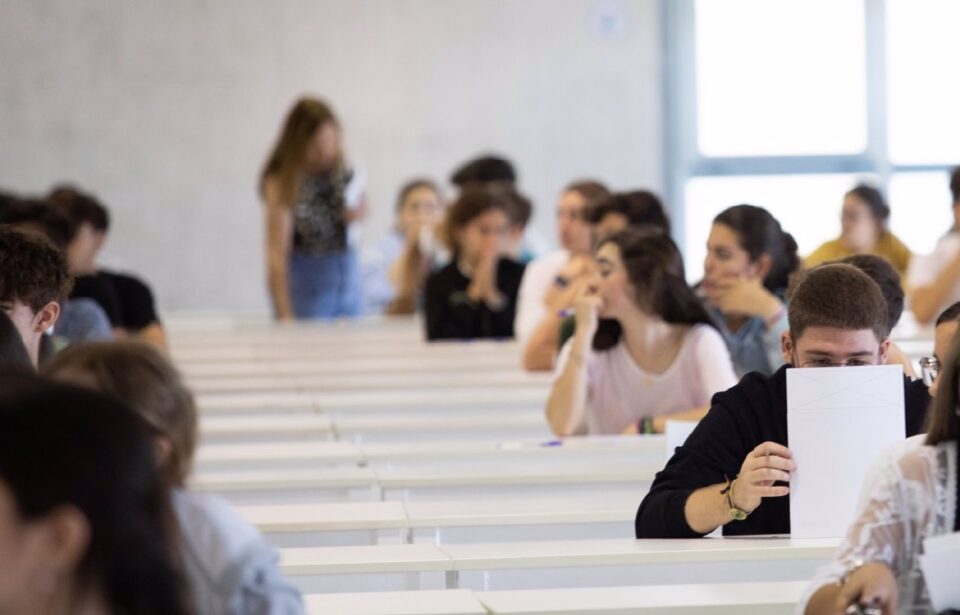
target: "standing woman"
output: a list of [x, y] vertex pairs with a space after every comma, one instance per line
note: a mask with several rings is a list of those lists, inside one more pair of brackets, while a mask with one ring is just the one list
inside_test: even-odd
[[358, 317], [361, 312], [361, 288], [357, 253], [350, 240], [349, 225], [363, 218], [366, 212], [366, 203], [362, 183], [344, 158], [341, 126], [327, 103], [316, 99], [302, 98], [293, 107], [287, 117], [278, 140], [261, 173], [260, 187], [266, 206], [268, 284], [275, 316], [281, 320], [312, 318]]
[[861, 183], [844, 195], [841, 219], [842, 228], [840, 237], [823, 244], [805, 259], [806, 267], [812, 267], [827, 261], [841, 260], [856, 254], [872, 254], [885, 258], [896, 268], [902, 278], [906, 275], [911, 255], [909, 248], [898, 239], [887, 227], [890, 214], [890, 209], [880, 190]]
[[704, 261], [704, 276], [699, 288], [729, 350], [738, 376], [755, 371], [771, 376], [782, 364], [781, 336], [788, 328], [786, 307], [783, 299], [789, 282], [789, 276], [800, 267], [796, 243], [791, 235], [783, 231], [778, 221], [766, 209], [746, 204], [729, 207], [714, 218], [707, 244], [707, 255]]

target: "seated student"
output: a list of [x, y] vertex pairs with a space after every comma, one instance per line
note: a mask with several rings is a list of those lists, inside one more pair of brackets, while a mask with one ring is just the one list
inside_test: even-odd
[[949, 304], [960, 301], [960, 166], [952, 170], [950, 181], [950, 188], [952, 199], [953, 226], [938, 242], [932, 254], [928, 255], [917, 255], [911, 262], [907, 278], [911, 309], [919, 323], [927, 324]]
[[930, 396], [936, 396], [943, 364], [948, 350], [960, 327], [960, 301], [946, 308], [937, 318], [934, 333], [934, 351], [932, 356], [921, 359], [921, 367], [923, 380], [928, 384]]
[[[635, 191], [616, 193], [601, 201], [588, 211], [588, 220], [590, 224], [593, 241], [595, 245], [602, 239], [615, 233], [628, 229], [643, 229], [661, 233], [670, 236], [670, 223], [661, 201], [654, 193], [644, 190]], [[560, 325], [557, 345], [552, 352], [553, 357], [573, 335], [575, 328], [575, 317], [569, 316]]]
[[558, 358], [557, 376], [547, 403], [547, 418], [553, 432], [559, 436], [579, 434], [618, 434], [636, 428], [642, 421], [644, 433], [663, 431], [666, 419], [698, 420], [713, 394], [731, 386], [737, 381], [725, 345], [701, 303], [686, 283], [681, 255], [672, 240], [660, 233], [628, 230], [610, 236], [600, 242], [596, 254], [600, 278], [595, 288], [588, 289], [576, 302], [577, 330]]
[[[74, 233], [72, 221], [45, 201], [33, 200], [21, 200], [7, 205], [0, 213], [0, 223], [30, 233], [46, 237], [61, 251], [65, 251], [70, 237]], [[64, 299], [61, 303], [61, 312], [54, 328], [54, 335], [60, 343], [72, 343], [96, 340], [108, 340], [113, 338], [111, 327], [104, 311], [96, 301], [88, 298]]]
[[5, 373], [11, 370], [20, 370], [31, 371], [35, 369], [19, 331], [10, 318], [5, 312], [0, 311], [0, 373]]
[[185, 615], [195, 613], [186, 601], [183, 579], [173, 552], [177, 539], [170, 525], [169, 503], [157, 472], [148, 427], [125, 407], [97, 393], [27, 375], [0, 375], [0, 560], [4, 569], [0, 581], [0, 612], [21, 615], [45, 613], [155, 615]]
[[106, 241], [110, 223], [108, 210], [93, 197], [70, 187], [60, 187], [54, 189], [47, 198], [73, 221], [73, 233], [68, 242], [67, 256], [71, 271], [77, 280], [71, 298], [87, 297], [96, 300], [103, 308], [117, 334], [131, 336], [153, 344], [162, 349], [166, 349], [166, 338], [156, 310], [153, 294], [149, 287], [137, 277], [114, 272], [101, 268], [97, 263], [98, 256]]
[[805, 266], [810, 267], [830, 261], [840, 260], [855, 254], [875, 254], [888, 260], [902, 276], [906, 275], [911, 255], [909, 248], [887, 229], [890, 209], [880, 191], [871, 186], [859, 184], [844, 195], [841, 220], [842, 228], [840, 237], [823, 244], [805, 259]]
[[[839, 262], [857, 267], [873, 279], [880, 288], [886, 304], [889, 319], [888, 324], [890, 331], [894, 329], [899, 322], [903, 312], [905, 295], [903, 289], [901, 277], [893, 266], [884, 258], [874, 255], [863, 254], [848, 257]], [[895, 342], [891, 341], [888, 349], [887, 358], [888, 364], [900, 364], [903, 368], [905, 374], [911, 378], [915, 378], [916, 374], [911, 360], [899, 347]]]
[[614, 193], [590, 209], [588, 213], [588, 220], [591, 225], [593, 238], [595, 243], [615, 233], [629, 228], [633, 229], [644, 228], [655, 229], [666, 235], [670, 235], [670, 222], [660, 198], [652, 192], [645, 190]]
[[529, 263], [524, 273], [519, 293], [517, 312], [514, 324], [516, 334], [524, 349], [523, 360], [524, 369], [534, 371], [552, 369], [557, 348], [559, 331], [562, 318], [561, 311], [571, 309], [575, 298], [582, 292], [584, 285], [595, 270], [592, 254], [591, 228], [587, 220], [587, 211], [610, 194], [600, 182], [585, 180], [569, 184], [562, 193], [557, 208], [557, 232], [561, 249], [544, 255]]
[[0, 225], [0, 308], [12, 321], [21, 335], [32, 363], [38, 365], [40, 357], [41, 342], [45, 332], [55, 324], [60, 314], [62, 298], [68, 295], [72, 283], [63, 254], [44, 237]]
[[193, 493], [184, 488], [191, 469], [197, 437], [197, 413], [192, 396], [169, 361], [150, 345], [134, 342], [79, 344], [64, 350], [45, 366], [45, 373], [57, 379], [87, 386], [126, 402], [155, 432], [156, 450], [160, 451], [160, 467], [167, 487], [172, 490], [172, 502], [181, 537], [180, 549], [190, 592], [197, 612], [211, 615], [240, 613], [303, 614], [300, 593], [282, 578], [277, 568], [277, 556], [252, 526], [240, 519], [227, 503], [211, 495]]
[[450, 182], [461, 191], [468, 188], [484, 188], [504, 191], [509, 196], [517, 198], [508, 202], [511, 227], [507, 242], [507, 255], [516, 260], [525, 264], [545, 251], [545, 243], [535, 228], [528, 226], [532, 211], [531, 202], [518, 193], [517, 172], [512, 162], [502, 157], [491, 155], [483, 155], [468, 161], [462, 165], [451, 175]]
[[783, 231], [778, 221], [763, 208], [744, 204], [728, 208], [715, 217], [707, 242], [707, 254], [704, 261], [704, 276], [699, 288], [729, 350], [739, 377], [753, 371], [768, 375], [781, 367], [780, 340], [787, 327], [787, 310], [784, 299], [790, 276], [800, 267], [796, 243], [791, 235]]
[[886, 613], [933, 613], [919, 559], [926, 538], [960, 531], [960, 484], [958, 480], [958, 441], [960, 437], [960, 338], [954, 338], [944, 363], [942, 382], [931, 405], [925, 445], [913, 448], [899, 456], [885, 460], [875, 481], [832, 562], [820, 568], [801, 601], [801, 607], [807, 615], [842, 613], [852, 604], [876, 606]]
[[522, 264], [502, 256], [503, 246], [509, 231], [508, 205], [499, 193], [480, 188], [469, 188], [448, 208], [443, 233], [453, 261], [445, 267], [430, 274], [426, 280], [424, 296], [426, 334], [427, 340], [490, 338], [512, 338], [516, 299], [524, 268]]
[[[637, 538], [701, 537], [722, 526], [724, 535], [789, 534], [789, 488], [773, 481], [788, 481], [795, 466], [787, 447], [786, 368], [793, 366], [804, 368], [886, 364], [887, 358], [889, 316], [880, 289], [865, 273], [847, 264], [826, 264], [804, 273], [792, 294], [789, 313], [790, 330], [783, 335], [782, 348], [785, 365], [772, 376], [750, 373], [733, 388], [714, 397], [709, 412], [659, 474], [638, 510], [635, 526]], [[922, 381], [905, 378], [906, 437], [921, 431], [929, 398]]]
[[425, 179], [415, 179], [404, 185], [397, 199], [395, 227], [380, 241], [375, 249], [369, 253], [364, 269], [364, 293], [367, 312], [394, 315], [413, 314], [417, 309], [426, 277], [436, 264], [437, 258], [435, 239], [438, 227], [443, 218], [443, 202], [438, 188], [432, 181]]

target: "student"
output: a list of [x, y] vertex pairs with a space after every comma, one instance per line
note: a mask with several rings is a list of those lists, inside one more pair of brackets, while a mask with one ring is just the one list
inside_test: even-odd
[[0, 374], [13, 370], [34, 371], [34, 365], [28, 353], [21, 334], [8, 315], [0, 310]]
[[582, 434], [618, 434], [643, 424], [642, 432], [661, 432], [667, 419], [699, 420], [712, 395], [733, 385], [736, 380], [727, 350], [703, 306], [686, 283], [681, 255], [672, 240], [660, 233], [633, 230], [616, 233], [600, 242], [596, 254], [600, 278], [595, 289], [587, 289], [576, 302], [576, 332], [558, 358], [557, 377], [547, 402], [547, 418], [553, 432], [559, 436]]
[[516, 185], [517, 175], [514, 165], [505, 158], [493, 155], [483, 155], [467, 161], [451, 174], [450, 182], [460, 190], [470, 188], [500, 186], [513, 189]]
[[617, 232], [632, 228], [644, 227], [658, 230], [665, 235], [670, 235], [670, 223], [660, 198], [652, 192], [644, 190], [616, 193], [601, 201], [588, 212], [588, 220], [591, 224], [594, 242], [598, 243], [603, 239]]
[[65, 249], [70, 269], [75, 278], [75, 284], [71, 299], [87, 298], [95, 300], [104, 310], [116, 335], [133, 337], [153, 344], [162, 349], [166, 349], [166, 336], [158, 316], [152, 291], [143, 281], [132, 275], [115, 272], [105, 269], [98, 264], [98, 259], [106, 242], [110, 226], [109, 211], [94, 197], [69, 186], [61, 186], [53, 189], [48, 198], [52, 205], [69, 218], [71, 223], [70, 232]]
[[524, 268], [523, 264], [501, 256], [509, 229], [508, 205], [500, 193], [480, 188], [467, 188], [448, 210], [444, 226], [445, 241], [452, 254], [452, 263], [428, 276], [424, 293], [426, 336], [428, 340], [490, 338], [512, 338], [514, 333], [513, 326], [516, 299]]
[[532, 202], [514, 188], [489, 188], [495, 192], [499, 192], [507, 205], [507, 211], [510, 225], [504, 250], [505, 255], [523, 264], [527, 264], [538, 257], [540, 251], [536, 249], [528, 239], [528, 231], [533, 212]]
[[45, 366], [45, 372], [54, 378], [90, 387], [117, 399], [123, 399], [153, 430], [165, 485], [172, 490], [172, 503], [182, 539], [180, 546], [189, 588], [197, 612], [207, 614], [303, 614], [300, 593], [283, 579], [277, 568], [277, 554], [269, 548], [255, 529], [239, 518], [229, 505], [214, 496], [187, 491], [184, 486], [191, 471], [197, 438], [197, 414], [193, 398], [171, 364], [154, 347], [134, 342], [81, 344], [64, 350]]
[[960, 327], [960, 301], [950, 306], [938, 316], [935, 326], [934, 335], [934, 352], [932, 357], [926, 357], [921, 360], [921, 367], [924, 372], [923, 378], [929, 385], [929, 392], [931, 396], [936, 396], [940, 380], [941, 369], [952, 340], [957, 336], [957, 332]]
[[557, 208], [557, 232], [561, 249], [540, 257], [529, 263], [524, 273], [519, 293], [517, 312], [514, 324], [516, 335], [523, 347], [523, 368], [532, 371], [552, 369], [558, 343], [559, 328], [563, 318], [561, 311], [571, 309], [575, 298], [581, 293], [584, 285], [595, 270], [592, 254], [591, 228], [586, 218], [590, 208], [610, 194], [601, 183], [591, 180], [582, 180], [568, 185], [561, 194]]
[[[627, 229], [642, 229], [670, 236], [670, 223], [661, 201], [654, 193], [644, 190], [637, 190], [612, 194], [589, 209], [587, 215], [591, 228], [591, 233], [594, 246], [603, 238]], [[554, 356], [573, 335], [575, 328], [575, 317], [569, 316], [561, 323], [558, 338], [558, 343], [553, 352]]]
[[878, 189], [861, 183], [844, 195], [841, 220], [842, 225], [841, 236], [837, 239], [826, 242], [805, 259], [805, 266], [810, 267], [830, 261], [840, 260], [854, 254], [875, 254], [887, 259], [897, 270], [901, 276], [905, 277], [911, 256], [911, 252], [887, 227], [890, 209]]
[[357, 317], [362, 314], [362, 292], [357, 254], [352, 241], [350, 226], [364, 218], [367, 208], [362, 179], [347, 162], [343, 151], [341, 125], [331, 109], [324, 101], [302, 97], [288, 113], [280, 135], [261, 173], [260, 186], [266, 209], [268, 283], [275, 316], [280, 320], [319, 318]]
[[[0, 211], [0, 224], [49, 239], [58, 250], [65, 251], [70, 237], [74, 232], [74, 225], [71, 219], [47, 202], [39, 200], [22, 200], [10, 203]], [[83, 297], [67, 298], [60, 303], [61, 311], [54, 328], [53, 332], [59, 343], [71, 343], [95, 340], [107, 340], [113, 338], [113, 333], [108, 319], [102, 307], [93, 299]], [[50, 341], [46, 336], [43, 340]]]
[[435, 239], [439, 225], [443, 218], [443, 202], [438, 188], [430, 179], [413, 179], [402, 187], [397, 200], [395, 227], [389, 232], [372, 252], [365, 269], [365, 301], [368, 313], [385, 313], [389, 315], [399, 315], [412, 314], [417, 310], [426, 277], [434, 267], [438, 258]]
[[787, 310], [784, 299], [790, 276], [800, 267], [796, 243], [791, 235], [783, 231], [778, 221], [767, 211], [760, 207], [743, 204], [728, 208], [715, 217], [707, 242], [707, 254], [704, 261], [704, 276], [699, 288], [729, 350], [739, 377], [755, 371], [769, 376], [781, 366], [780, 340], [787, 327]]
[[952, 195], [953, 227], [938, 242], [932, 254], [924, 256], [918, 256], [911, 261], [909, 273], [907, 277], [911, 308], [918, 322], [926, 324], [932, 321], [936, 315], [948, 305], [960, 300], [960, 166], [952, 170], [950, 181], [950, 190]]
[[958, 441], [960, 437], [960, 392], [957, 387], [960, 376], [960, 339], [954, 338], [943, 366], [942, 382], [931, 405], [925, 445], [914, 448], [884, 462], [865, 502], [861, 507], [832, 562], [820, 568], [801, 601], [801, 607], [807, 615], [842, 613], [853, 603], [878, 607], [885, 613], [933, 613], [919, 561], [926, 538], [960, 531], [958, 464]]
[[56, 323], [61, 311], [61, 301], [69, 294], [72, 283], [63, 254], [44, 237], [0, 225], [0, 309], [6, 313], [21, 335], [31, 361], [35, 366], [39, 363], [41, 343], [44, 333]]
[[126, 408], [97, 393], [25, 375], [0, 375], [0, 559], [4, 568], [0, 580], [0, 612], [13, 615], [68, 614], [187, 615], [194, 612], [186, 605], [183, 580], [173, 554], [175, 541], [168, 500], [158, 475], [147, 426]]
[[[879, 287], [865, 273], [849, 265], [827, 264], [804, 273], [791, 297], [788, 332], [782, 338], [782, 353], [786, 365], [771, 376], [749, 373], [735, 387], [714, 397], [709, 412], [656, 478], [638, 510], [635, 526], [637, 538], [696, 537], [707, 535], [722, 525], [724, 535], [789, 534], [789, 488], [770, 481], [788, 481], [795, 468], [787, 443], [786, 388], [786, 368], [792, 366], [803, 368], [886, 364], [889, 318]], [[916, 435], [921, 430], [929, 397], [922, 382], [905, 379], [906, 436]], [[734, 521], [735, 516], [747, 515], [743, 521]]]
[[[865, 273], [878, 284], [887, 307], [889, 331], [893, 330], [899, 322], [903, 311], [905, 299], [901, 277], [893, 266], [885, 259], [876, 255], [862, 254], [845, 258], [841, 262], [856, 267]], [[911, 378], [916, 377], [912, 361], [899, 347], [895, 342], [891, 341], [888, 350], [887, 358], [888, 364], [900, 364], [903, 368], [905, 374]]]

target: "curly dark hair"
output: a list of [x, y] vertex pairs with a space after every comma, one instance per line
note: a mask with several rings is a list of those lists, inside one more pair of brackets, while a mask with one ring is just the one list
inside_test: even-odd
[[64, 254], [44, 237], [0, 225], [0, 300], [18, 300], [28, 305], [36, 313], [52, 301], [64, 301], [72, 289], [73, 281], [69, 274]]

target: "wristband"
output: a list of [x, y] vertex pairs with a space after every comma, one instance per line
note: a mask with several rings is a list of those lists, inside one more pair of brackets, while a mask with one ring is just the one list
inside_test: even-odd
[[730, 479], [725, 475], [724, 477], [727, 482], [726, 487], [721, 492], [722, 495], [726, 495], [726, 499], [730, 514], [735, 521], [741, 521], [746, 520], [749, 515], [749, 513], [741, 509], [734, 504], [732, 498], [732, 494], [733, 488], [736, 482], [737, 478]]

